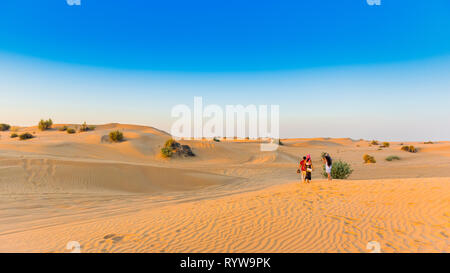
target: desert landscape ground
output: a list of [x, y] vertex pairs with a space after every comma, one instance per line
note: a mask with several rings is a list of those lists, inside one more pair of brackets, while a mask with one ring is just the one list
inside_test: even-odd
[[[11, 131], [0, 132], [0, 252], [69, 252], [66, 248], [68, 241], [80, 242], [82, 252], [344, 252], [368, 252], [367, 242], [379, 241], [382, 252], [449, 252], [450, 245], [450, 142], [442, 141], [431, 144], [404, 142], [419, 148], [419, 152], [411, 153], [400, 150], [402, 143], [391, 142], [390, 147], [382, 148], [365, 140], [316, 138], [312, 139], [283, 139], [279, 150], [272, 152], [261, 152], [258, 141], [232, 140], [185, 140], [179, 141], [191, 147], [196, 156], [191, 158], [162, 158], [159, 150], [171, 136], [163, 131], [150, 127], [119, 124], [98, 125], [93, 131], [71, 134], [55, 129], [40, 132], [37, 127], [19, 128], [17, 132], [29, 132], [35, 135], [33, 139], [21, 140], [10, 137]], [[341, 159], [351, 164], [354, 171], [348, 180], [326, 181], [321, 174], [322, 163], [320, 158], [321, 152], [327, 152], [336, 160]], [[299, 157], [311, 153], [315, 167], [312, 184], [302, 184], [296, 171]], [[103, 137], [113, 130], [124, 132], [125, 141], [118, 143], [105, 142]], [[376, 164], [365, 164], [362, 158], [365, 153], [376, 157]], [[386, 161], [385, 157], [400, 156], [400, 160]]]

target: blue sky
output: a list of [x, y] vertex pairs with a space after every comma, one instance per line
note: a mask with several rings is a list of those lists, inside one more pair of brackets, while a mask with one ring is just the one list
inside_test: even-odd
[[450, 2], [445, 0], [425, 1], [382, 1], [380, 6], [368, 6], [365, 0], [279, 1], [225, 1], [219, 0], [167, 1], [81, 0], [81, 6], [68, 6], [65, 0], [17, 1], [6, 0], [0, 11], [0, 92], [2, 99], [0, 122], [23, 125], [33, 124], [40, 118], [51, 117], [57, 122], [86, 122], [90, 123], [121, 122], [145, 124], [168, 130], [171, 124], [170, 109], [176, 104], [193, 104], [193, 96], [202, 96], [205, 104], [280, 104], [281, 135], [285, 137], [343, 137], [406, 140], [450, 139], [449, 111], [450, 93]]

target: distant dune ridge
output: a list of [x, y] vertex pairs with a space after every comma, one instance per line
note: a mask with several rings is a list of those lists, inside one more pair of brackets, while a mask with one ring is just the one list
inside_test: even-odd
[[[17, 134], [28, 132], [34, 134], [34, 138], [22, 141], [16, 138], [10, 138], [11, 131], [0, 131], [0, 252], [64, 252], [68, 241], [79, 241], [84, 252], [343, 252], [368, 252], [365, 245], [370, 241], [379, 241], [384, 252], [449, 252], [450, 241], [450, 142], [442, 141], [433, 144], [415, 143], [404, 143], [418, 148], [418, 154], [401, 151], [402, 143], [391, 142], [389, 147], [382, 148], [363, 140], [318, 138], [310, 139], [281, 139], [284, 145], [274, 152], [261, 152], [259, 141], [178, 140], [181, 144], [190, 146], [196, 157], [161, 158], [160, 149], [171, 136], [166, 132], [150, 127], [115, 123], [95, 126], [95, 130], [71, 134], [57, 129], [62, 126], [76, 128], [77, 124], [54, 124], [52, 129], [40, 132], [37, 127], [17, 128]], [[322, 166], [320, 155], [327, 151], [335, 160], [340, 159], [351, 164], [354, 171], [349, 180], [324, 181], [321, 174]], [[297, 170], [299, 158], [308, 153], [312, 155], [314, 168], [312, 185], [301, 184]], [[115, 144], [104, 140], [113, 129], [124, 133], [124, 141]], [[363, 154], [374, 156], [377, 163], [364, 165]], [[384, 159], [394, 155], [400, 159], [391, 162]]]

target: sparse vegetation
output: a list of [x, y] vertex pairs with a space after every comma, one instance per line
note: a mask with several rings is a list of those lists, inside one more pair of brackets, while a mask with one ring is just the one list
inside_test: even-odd
[[[334, 179], [346, 179], [352, 174], [353, 170], [350, 164], [340, 160], [334, 162], [331, 171], [331, 177]], [[327, 178], [328, 176], [325, 170], [325, 165], [323, 165], [323, 169], [322, 173], [323, 177]]]
[[11, 126], [8, 124], [0, 124], [0, 131], [8, 131], [9, 130]]
[[38, 125], [39, 130], [43, 131], [46, 130], [47, 130], [51, 128], [53, 124], [53, 121], [51, 119], [45, 120], [41, 119]]
[[213, 141], [217, 142], [221, 142], [220, 141], [216, 136], [215, 138], [214, 136]]
[[404, 145], [406, 146], [402, 146], [401, 149], [402, 150], [407, 152], [416, 153], [417, 151], [417, 150], [413, 145], [407, 146], [409, 145]]
[[400, 157], [396, 156], [388, 156], [386, 159], [386, 161], [389, 161], [400, 160]]
[[376, 163], [376, 159], [373, 156], [366, 154], [363, 157], [364, 163]]
[[95, 130], [95, 126], [91, 125], [87, 125], [85, 121], [80, 127], [79, 130], [79, 132], [84, 132], [91, 131]]
[[161, 156], [165, 158], [168, 158], [172, 156], [173, 154], [172, 148], [167, 147], [163, 147], [162, 149], [161, 147]]
[[67, 133], [70, 134], [75, 134], [76, 132], [76, 130], [72, 128], [68, 128], [70, 129], [67, 129]]
[[171, 157], [175, 154], [186, 157], [189, 156], [195, 156], [191, 149], [188, 145], [182, 145], [174, 140], [175, 139], [170, 139], [165, 142], [164, 147], [162, 147], [160, 152], [162, 157], [166, 158]]
[[383, 142], [381, 147], [383, 148], [387, 148], [390, 147], [390, 143], [388, 142]]
[[68, 127], [66, 126], [61, 126], [63, 127], [59, 127], [58, 130], [61, 131], [67, 131]]
[[17, 138], [18, 136], [18, 134], [16, 133], [12, 133], [10, 136], [10, 138]]
[[19, 134], [19, 139], [21, 140], [25, 140], [30, 139], [34, 137], [32, 134], [25, 132], [27, 133], [24, 133], [20, 135]]
[[424, 144], [434, 144], [434, 142], [430, 141], [426, 141], [428, 142], [424, 142]]
[[378, 141], [374, 140], [372, 140], [370, 144], [373, 145], [379, 145]]
[[170, 148], [174, 148], [174, 143], [176, 143], [176, 142], [175, 140], [171, 138], [172, 139], [167, 140], [164, 145], [164, 147]]
[[124, 137], [122, 132], [118, 130], [114, 131], [113, 131], [109, 133], [109, 139], [113, 142], [119, 142], [123, 141]]

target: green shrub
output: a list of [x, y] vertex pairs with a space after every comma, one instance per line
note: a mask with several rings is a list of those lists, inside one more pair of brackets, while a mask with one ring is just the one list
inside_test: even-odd
[[374, 157], [370, 155], [366, 154], [363, 157], [364, 163], [376, 163], [376, 161]]
[[5, 131], [9, 130], [11, 126], [7, 124], [0, 124], [0, 131]]
[[73, 134], [76, 133], [76, 130], [72, 128], [68, 128], [70, 129], [67, 129], [67, 133], [69, 134]]
[[117, 130], [115, 131], [113, 131], [109, 133], [109, 139], [113, 142], [119, 142], [123, 141], [124, 138], [123, 133]]
[[390, 147], [390, 143], [388, 142], [383, 142], [382, 145], [383, 148], [387, 148]]
[[435, 144], [431, 141], [426, 141], [428, 142], [424, 142], [424, 144]]
[[67, 131], [68, 127], [66, 126], [62, 126], [64, 127], [59, 127], [58, 130], [61, 131]]
[[19, 134], [19, 139], [21, 140], [25, 140], [30, 139], [34, 137], [32, 134], [28, 133], [24, 133], [20, 135]]
[[[353, 170], [351, 167], [351, 165], [343, 161], [339, 160], [335, 162], [334, 162], [332, 166], [331, 173], [331, 177], [334, 179], [346, 179], [352, 174]], [[323, 165], [323, 171], [322, 173], [323, 177], [327, 178], [328, 176], [325, 170], [325, 165]]]
[[379, 145], [378, 141], [374, 140], [373, 141], [372, 140], [370, 144], [373, 145]]
[[216, 136], [215, 138], [214, 136], [213, 141], [217, 142], [221, 142], [220, 141]]
[[389, 161], [400, 160], [400, 157], [396, 156], [388, 156], [386, 159], [386, 161]]
[[10, 136], [10, 138], [17, 138], [18, 136], [18, 134], [16, 133], [12, 133]]
[[175, 140], [171, 138], [172, 139], [167, 140], [164, 145], [165, 148], [173, 148], [176, 141]]
[[80, 126], [79, 131], [80, 132], [84, 132], [91, 131], [95, 130], [95, 126], [85, 124], [87, 123], [85, 122]]
[[49, 129], [52, 127], [53, 123], [51, 119], [45, 120], [41, 119], [38, 125], [38, 128], [42, 131]]
[[416, 153], [417, 151], [417, 149], [412, 145], [408, 146], [407, 144], [406, 146], [402, 146], [401, 149], [402, 150], [407, 152]]
[[168, 147], [165, 147], [161, 148], [161, 156], [165, 158], [168, 158], [172, 156], [173, 155], [173, 151], [172, 148]]

